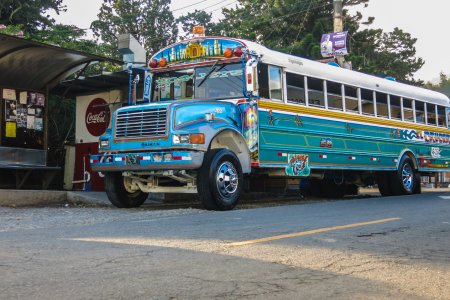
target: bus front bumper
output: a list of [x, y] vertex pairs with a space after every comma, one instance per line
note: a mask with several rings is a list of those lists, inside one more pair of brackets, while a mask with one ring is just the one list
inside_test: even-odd
[[173, 170], [196, 169], [202, 165], [204, 154], [203, 152], [195, 151], [166, 151], [162, 152], [145, 152], [135, 153], [99, 154], [90, 156], [90, 162], [92, 171], [100, 172], [117, 171], [159, 170]]

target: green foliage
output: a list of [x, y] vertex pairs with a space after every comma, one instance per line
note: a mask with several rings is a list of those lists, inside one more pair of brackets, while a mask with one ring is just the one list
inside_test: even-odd
[[[224, 18], [219, 24], [215, 24], [215, 28], [219, 28], [225, 35], [258, 41], [268, 47], [296, 55], [312, 59], [321, 59], [319, 42], [323, 33], [333, 32], [333, 0], [239, 0], [240, 7], [223, 10]], [[344, 30], [348, 30], [350, 55], [345, 58], [351, 60], [354, 70], [385, 76], [393, 76], [398, 80], [418, 84], [422, 83], [414, 81], [413, 74], [422, 67], [424, 63], [423, 59], [415, 57], [416, 53], [415, 44], [417, 40], [407, 33], [396, 27], [393, 32], [385, 33], [380, 29], [370, 29], [360, 30], [361, 24], [368, 25], [374, 21], [373, 17], [364, 18], [362, 13], [358, 11], [352, 15], [348, 11], [349, 7], [357, 5], [367, 6], [370, 0], [344, 0], [343, 20]]]
[[445, 94], [449, 97], [450, 97], [450, 77], [442, 72], [440, 74], [440, 82], [437, 84], [428, 83], [424, 86], [427, 88], [435, 90]]
[[153, 53], [176, 40], [178, 30], [172, 13], [169, 8], [170, 0], [104, 0], [98, 15], [98, 20], [94, 21], [91, 26], [93, 28], [95, 36], [108, 44], [117, 46], [117, 35], [124, 33], [131, 33], [144, 47], [148, 52]]
[[63, 0], [35, 0], [31, 1], [17, 0], [0, 0], [0, 24], [6, 25], [20, 25], [25, 34], [33, 34], [54, 24], [54, 19], [50, 18], [50, 16], [45, 14], [48, 10], [53, 10], [58, 14], [65, 11], [65, 7], [63, 4]]
[[355, 33], [352, 38], [351, 53], [349, 57], [358, 70], [382, 76], [392, 76], [402, 81], [406, 81], [412, 83], [420, 83], [415, 81], [412, 74], [423, 66], [424, 62], [422, 58], [415, 58], [416, 50], [414, 45], [417, 39], [411, 37], [410, 33], [406, 33], [396, 27], [392, 32], [383, 33], [381, 29], [373, 30], [364, 30]]

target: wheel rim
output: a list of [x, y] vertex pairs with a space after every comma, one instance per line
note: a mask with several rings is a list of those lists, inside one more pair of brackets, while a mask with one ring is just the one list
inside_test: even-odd
[[223, 162], [219, 167], [216, 176], [216, 181], [217, 187], [219, 192], [223, 197], [228, 198], [235, 194], [238, 188], [239, 181], [236, 169], [232, 163], [228, 162]]
[[404, 188], [409, 191], [412, 191], [413, 185], [413, 170], [410, 164], [409, 163], [405, 163], [402, 170], [402, 180]]
[[139, 190], [136, 186], [132, 184], [132, 179], [128, 177], [123, 177], [123, 182], [125, 190], [130, 194], [134, 194], [135, 193]]

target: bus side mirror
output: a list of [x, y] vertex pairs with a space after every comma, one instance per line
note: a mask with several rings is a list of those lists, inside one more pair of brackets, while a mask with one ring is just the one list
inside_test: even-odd
[[256, 95], [257, 89], [258, 89], [257, 84], [257, 65], [258, 63], [256, 59], [253, 58], [248, 61], [247, 60], [245, 71], [246, 89], [247, 93], [251, 94], [252, 95]]

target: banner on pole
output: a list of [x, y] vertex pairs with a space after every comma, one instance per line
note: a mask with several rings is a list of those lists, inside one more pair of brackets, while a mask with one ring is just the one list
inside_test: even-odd
[[323, 57], [340, 56], [348, 54], [347, 45], [346, 46], [347, 36], [348, 31], [343, 31], [345, 32], [340, 32], [323, 34], [322, 36], [320, 45], [321, 49], [321, 53]]

